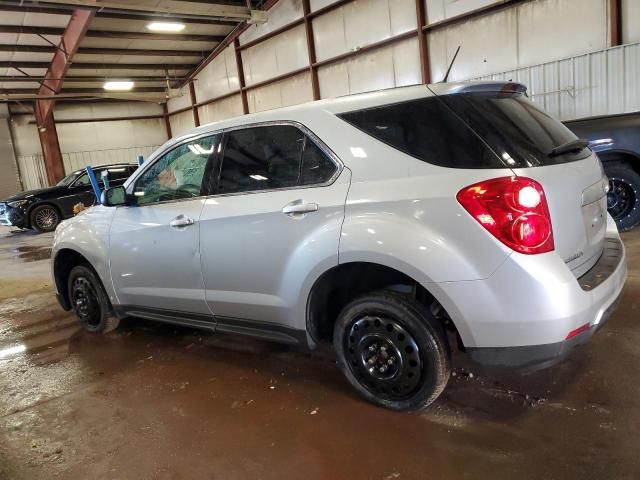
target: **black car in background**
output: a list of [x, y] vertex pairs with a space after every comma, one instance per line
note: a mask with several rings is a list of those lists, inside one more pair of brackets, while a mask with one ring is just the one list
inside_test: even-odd
[[[23, 192], [15, 195], [0, 202], [0, 225], [7, 225], [25, 229], [32, 228], [41, 232], [53, 231], [61, 220], [73, 216], [73, 206], [81, 202], [86, 206], [91, 206], [97, 201], [86, 170], [82, 169], [71, 173], [59, 182], [56, 186]], [[108, 174], [108, 181], [110, 186], [122, 185], [125, 181], [138, 167], [134, 164], [113, 164], [93, 168], [102, 189], [102, 176], [105, 170]]]
[[609, 211], [621, 231], [629, 230], [640, 224], [640, 112], [635, 113], [597, 117], [565, 122], [566, 126], [570, 129], [579, 137], [589, 140], [591, 149], [597, 153], [602, 162], [610, 183], [610, 188], [607, 198]]

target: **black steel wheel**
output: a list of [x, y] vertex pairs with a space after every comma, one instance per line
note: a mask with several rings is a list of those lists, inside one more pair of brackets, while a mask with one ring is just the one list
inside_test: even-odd
[[107, 333], [118, 327], [119, 320], [112, 315], [110, 303], [101, 283], [94, 271], [89, 267], [84, 265], [80, 265], [73, 268], [70, 273], [68, 281], [68, 292], [70, 302], [83, 327], [88, 331], [94, 333]]
[[58, 210], [52, 205], [44, 204], [46, 205], [41, 205], [34, 208], [31, 213], [31, 226], [39, 232], [49, 232], [55, 230], [61, 219]]
[[610, 214], [618, 226], [619, 230], [624, 231], [629, 230], [640, 224], [640, 175], [629, 166], [623, 163], [615, 163], [611, 164], [605, 164], [605, 171], [609, 179], [609, 191], [607, 195], [607, 207]]
[[344, 308], [337, 321], [334, 331], [334, 344], [338, 357], [338, 363], [348, 379], [365, 398], [378, 405], [395, 410], [415, 410], [425, 408], [435, 400], [446, 386], [450, 372], [450, 356], [445, 334], [440, 324], [424, 306], [411, 297], [388, 291], [383, 291], [364, 295], [356, 299]]

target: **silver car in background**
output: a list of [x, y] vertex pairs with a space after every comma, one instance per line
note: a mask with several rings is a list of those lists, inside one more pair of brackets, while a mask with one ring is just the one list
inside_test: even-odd
[[65, 309], [74, 309], [87, 330], [107, 333], [126, 315], [314, 347], [319, 342], [332, 340], [342, 371], [357, 390], [369, 401], [396, 410], [416, 410], [431, 404], [446, 386], [451, 370], [450, 349], [458, 344], [477, 362], [489, 367], [541, 368], [560, 360], [572, 347], [588, 340], [613, 312], [626, 278], [625, 253], [615, 225], [606, 210], [606, 181], [599, 158], [568, 130], [528, 101], [522, 84], [491, 82], [407, 87], [322, 101], [240, 117], [203, 126], [165, 144], [124, 185], [105, 191], [102, 203], [59, 225], [55, 237], [53, 271], [58, 299]]

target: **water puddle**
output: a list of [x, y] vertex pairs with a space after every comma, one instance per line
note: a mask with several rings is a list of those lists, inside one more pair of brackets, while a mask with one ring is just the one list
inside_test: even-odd
[[26, 262], [31, 262], [45, 260], [51, 258], [52, 248], [44, 246], [22, 246], [11, 249], [12, 253], [18, 254], [18, 258]]

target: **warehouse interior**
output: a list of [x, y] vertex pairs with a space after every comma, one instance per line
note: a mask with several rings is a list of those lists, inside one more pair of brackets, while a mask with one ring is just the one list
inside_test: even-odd
[[[576, 349], [562, 364], [532, 373], [483, 371], [459, 350], [452, 351], [453, 365], [449, 385], [437, 402], [416, 413], [391, 412], [361, 400], [340, 374], [330, 343], [310, 351], [250, 337], [128, 317], [110, 334], [98, 337], [82, 330], [73, 311], [64, 311], [56, 299], [51, 256], [55, 233], [0, 224], [0, 479], [79, 478], [367, 479], [470, 478], [639, 478], [640, 464], [633, 439], [640, 426], [640, 326], [636, 323], [640, 283], [640, 228], [620, 228], [628, 272], [618, 309], [588, 345]], [[168, 141], [191, 136], [194, 128], [259, 112], [388, 89], [449, 82], [494, 81], [524, 84], [529, 101], [571, 128], [572, 122], [604, 117], [631, 118], [635, 129], [628, 134], [639, 149], [597, 153], [640, 178], [640, 116], [630, 117], [640, 111], [640, 1], [634, 0], [138, 0], [123, 2], [95, 0], [0, 0], [0, 202], [23, 192], [45, 189], [84, 168], [143, 164]], [[77, 211], [100, 201], [91, 196]]]

